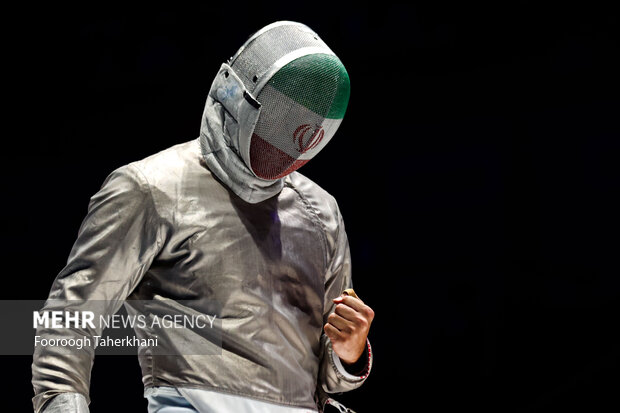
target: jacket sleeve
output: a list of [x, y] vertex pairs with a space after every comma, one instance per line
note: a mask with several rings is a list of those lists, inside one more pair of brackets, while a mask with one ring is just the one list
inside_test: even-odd
[[[66, 265], [57, 276], [42, 311], [91, 311], [111, 315], [118, 311], [124, 301], [141, 280], [161, 246], [160, 234], [162, 226], [147, 181], [134, 164], [128, 164], [114, 171], [107, 177], [99, 191], [91, 198], [86, 216], [81, 225]], [[34, 412], [39, 413], [57, 395], [66, 393], [65, 399], [79, 400], [76, 393], [83, 396], [86, 403], [90, 403], [89, 392], [91, 370], [94, 358], [94, 346], [83, 346], [80, 350], [48, 346], [35, 346], [32, 368], [33, 402]], [[91, 328], [87, 325], [58, 329], [39, 327], [36, 334], [42, 337], [60, 338], [101, 336], [101, 327]]]
[[[319, 391], [327, 393], [337, 393], [349, 391], [357, 388], [362, 385], [371, 370], [373, 359], [370, 344], [367, 340], [367, 347], [356, 366], [361, 365], [358, 371], [347, 371], [337, 355], [333, 352], [330, 340], [323, 331], [321, 339], [321, 351], [319, 371]], [[323, 323], [327, 323], [327, 318], [335, 309], [335, 305], [332, 300], [340, 295], [344, 289], [352, 287], [350, 250], [342, 218], [339, 212], [337, 212], [337, 225], [335, 234], [328, 243], [333, 245], [331, 257], [326, 278], [325, 289]]]

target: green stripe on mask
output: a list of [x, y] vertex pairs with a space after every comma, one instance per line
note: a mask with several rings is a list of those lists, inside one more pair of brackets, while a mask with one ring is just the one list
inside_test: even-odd
[[282, 93], [321, 116], [332, 119], [343, 119], [348, 104], [350, 92], [350, 84], [348, 74], [342, 63], [336, 56], [325, 54], [312, 54], [295, 59], [280, 69], [267, 83]]

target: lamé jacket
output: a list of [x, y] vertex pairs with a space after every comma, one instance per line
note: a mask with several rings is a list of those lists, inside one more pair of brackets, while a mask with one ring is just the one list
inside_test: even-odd
[[[139, 333], [157, 335], [162, 355], [140, 349], [139, 357], [145, 388], [161, 386], [203, 389], [280, 404], [317, 410], [318, 393], [347, 391], [362, 385], [373, 361], [368, 348], [366, 372], [358, 376], [344, 375], [323, 329], [327, 317], [334, 309], [333, 299], [352, 284], [349, 248], [342, 218], [335, 199], [297, 171], [284, 178], [282, 189], [275, 195], [260, 202], [248, 203], [233, 193], [206, 166], [199, 137], [114, 170], [89, 202], [88, 211], [66, 264], [53, 283], [45, 310], [64, 310], [58, 302], [70, 302], [71, 310], [88, 309], [92, 302], [106, 302], [102, 312], [113, 314], [124, 304], [130, 313], [148, 313], [159, 306], [163, 309], [173, 307], [180, 314], [217, 316], [214, 329], [190, 329], [184, 337], [165, 329]], [[95, 351], [91, 346], [68, 352], [57, 347], [37, 347], [33, 356], [34, 411], [39, 412], [48, 400], [61, 393], [79, 393], [88, 400], [90, 375]], [[196, 348], [217, 348], [211, 355], [184, 354], [183, 342], [191, 341]], [[70, 334], [84, 336], [101, 335], [101, 330], [70, 328]], [[63, 331], [41, 329], [37, 333], [62, 336]]]

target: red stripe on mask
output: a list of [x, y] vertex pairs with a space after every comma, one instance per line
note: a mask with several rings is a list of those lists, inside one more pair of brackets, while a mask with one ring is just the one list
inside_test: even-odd
[[309, 160], [298, 160], [285, 153], [254, 133], [250, 145], [250, 161], [253, 172], [259, 177], [265, 179], [278, 179], [287, 175], [304, 165]]

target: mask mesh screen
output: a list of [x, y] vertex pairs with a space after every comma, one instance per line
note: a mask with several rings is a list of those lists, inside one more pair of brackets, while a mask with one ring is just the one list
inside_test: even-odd
[[340, 60], [335, 56], [327, 54], [310, 54], [294, 60], [280, 69], [267, 83], [257, 97], [262, 106], [261, 111], [250, 145], [250, 158], [251, 168], [257, 176], [266, 179], [276, 179], [286, 175], [304, 164], [315, 155], [331, 138], [340, 124], [347, 107], [350, 87], [348, 75]]
[[298, 25], [283, 25], [272, 28], [261, 34], [249, 42], [231, 64], [231, 66], [239, 76], [248, 90], [253, 93], [257, 82], [266, 71], [281, 57], [291, 52], [304, 47], [322, 47], [329, 50], [326, 44], [314, 33], [305, 27]]

